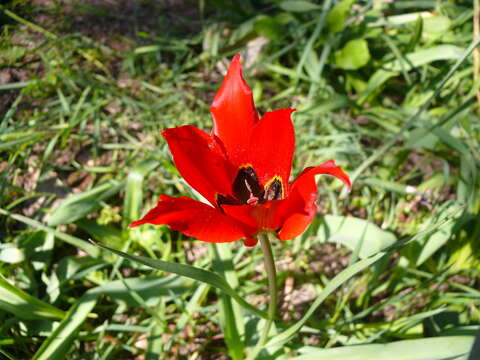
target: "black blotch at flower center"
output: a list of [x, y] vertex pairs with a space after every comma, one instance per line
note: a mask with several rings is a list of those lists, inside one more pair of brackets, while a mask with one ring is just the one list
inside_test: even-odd
[[234, 194], [243, 204], [252, 203], [255, 201], [258, 202], [264, 197], [264, 191], [263, 187], [259, 184], [258, 178], [253, 168], [249, 166], [245, 167], [241, 167], [238, 172], [236, 177], [233, 183], [233, 188]]
[[268, 182], [265, 188], [261, 185], [252, 166], [243, 166], [240, 167], [232, 185], [233, 195], [229, 195], [217, 194], [216, 200], [219, 207], [223, 204], [230, 205], [238, 205], [247, 204], [251, 205], [262, 204], [266, 201], [273, 200], [281, 200], [283, 197], [283, 185], [281, 179], [277, 177]]

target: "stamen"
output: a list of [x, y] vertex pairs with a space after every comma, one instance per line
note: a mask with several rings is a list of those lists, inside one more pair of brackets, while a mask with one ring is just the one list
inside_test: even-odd
[[283, 199], [284, 196], [283, 191], [283, 186], [281, 178], [280, 178], [276, 176], [271, 180], [268, 182], [266, 187], [265, 188], [264, 199], [268, 201], [271, 200], [279, 200]]
[[246, 204], [255, 204], [263, 201], [264, 197], [264, 189], [260, 184], [258, 180], [257, 176], [254, 170], [250, 165], [246, 165], [239, 168], [237, 175], [232, 185], [233, 191], [235, 196], [241, 203]]
[[248, 185], [248, 180], [247, 182], [246, 178], [244, 182], [250, 194], [251, 197], [252, 194], [252, 190], [249, 184]]
[[249, 199], [247, 200], [247, 204], [250, 205], [254, 205], [258, 204], [259, 198], [256, 197], [251, 194]]

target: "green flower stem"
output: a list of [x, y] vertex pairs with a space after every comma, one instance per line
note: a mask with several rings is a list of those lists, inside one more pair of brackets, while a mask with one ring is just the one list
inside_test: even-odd
[[266, 323], [259, 341], [250, 355], [248, 359], [254, 359], [258, 354], [267, 341], [269, 333], [275, 317], [277, 309], [278, 293], [276, 279], [276, 271], [271, 244], [269, 239], [270, 233], [265, 232], [258, 234], [258, 237], [264, 257], [264, 262], [268, 280], [269, 303]]

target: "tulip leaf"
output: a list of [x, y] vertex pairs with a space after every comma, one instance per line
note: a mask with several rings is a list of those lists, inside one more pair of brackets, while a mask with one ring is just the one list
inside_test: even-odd
[[262, 311], [251, 305], [242, 298], [221, 276], [216, 273], [187, 264], [179, 264], [166, 261], [128, 254], [118, 250], [113, 249], [98, 243], [93, 243], [96, 245], [115, 254], [133, 262], [139, 263], [155, 269], [172, 273], [190, 278], [213, 286], [223, 291], [234, 299], [248, 310], [264, 318], [268, 316]]
[[36, 298], [8, 282], [1, 274], [0, 277], [0, 310], [7, 311], [22, 319], [62, 319], [65, 314], [63, 311], [45, 302]]
[[376, 225], [366, 220], [358, 218], [331, 215], [327, 215], [322, 218], [322, 222], [316, 235], [324, 242], [336, 242], [348, 247], [353, 251], [358, 251], [360, 258], [366, 258], [379, 252], [392, 245], [396, 242], [396, 238], [394, 234], [381, 229]]
[[416, 261], [416, 266], [418, 267], [424, 263], [427, 260], [448, 241], [452, 235], [454, 228], [457, 224], [457, 221], [451, 221], [440, 226], [430, 235], [428, 237], [424, 245], [420, 247], [420, 252]]
[[447, 33], [451, 25], [451, 21], [448, 17], [441, 15], [426, 17], [423, 22], [423, 36], [428, 39], [435, 39], [441, 37]]
[[56, 230], [48, 226], [46, 226], [40, 222], [25, 216], [18, 214], [11, 213], [5, 210], [0, 208], [0, 214], [3, 215], [8, 216], [13, 219], [19, 221], [32, 227], [45, 232], [48, 234], [52, 235], [61, 240], [83, 250], [91, 256], [96, 258], [99, 254], [99, 250], [95, 247], [89, 243], [81, 239], [71, 235]]
[[438, 337], [398, 341], [385, 344], [354, 345], [328, 349], [321, 349], [310, 347], [303, 350], [303, 355], [292, 358], [292, 360], [328, 360], [332, 359], [339, 360], [368, 360], [370, 359], [381, 360], [460, 360], [465, 359], [474, 341], [474, 336], [447, 336], [443, 337]]
[[123, 183], [114, 180], [110, 180], [92, 189], [69, 197], [61, 203], [59, 207], [54, 210], [49, 216], [47, 222], [48, 226], [54, 226], [71, 223], [85, 216], [101, 207], [101, 202], [116, 194], [124, 187]]
[[406, 55], [407, 63], [401, 63], [400, 60], [395, 60], [390, 63], [386, 64], [384, 68], [390, 71], [399, 72], [404, 66], [408, 71], [415, 67], [430, 63], [434, 61], [442, 60], [455, 59], [460, 59], [464, 53], [465, 49], [452, 45], [441, 45], [426, 49], [422, 49]]
[[75, 222], [76, 225], [94, 239], [115, 248], [119, 248], [123, 247], [126, 240], [122, 236], [122, 234], [120, 230], [111, 225], [102, 225], [93, 220], [83, 218]]
[[142, 186], [145, 175], [154, 170], [159, 165], [159, 161], [151, 158], [141, 162], [132, 169], [127, 176], [125, 188], [125, 197], [123, 211], [123, 224], [125, 228], [129, 223], [140, 218], [141, 212], [143, 192]]
[[320, 6], [314, 3], [308, 1], [300, 0], [292, 0], [288, 1], [282, 1], [279, 5], [282, 9], [286, 11], [297, 12], [305, 12], [310, 11], [317, 10], [321, 8]]
[[32, 360], [61, 360], [67, 358], [67, 354], [70, 349], [73, 342], [77, 337], [78, 330], [96, 304], [97, 300], [97, 296], [88, 292], [87, 292], [70, 308], [65, 317], [41, 346], [34, 356]]
[[353, 4], [356, 0], [342, 0], [333, 7], [328, 16], [327, 21], [328, 27], [330, 32], [334, 33], [342, 31], [344, 27], [345, 22], [348, 18]]
[[[244, 347], [244, 342], [240, 341], [245, 335], [244, 317], [242, 313], [242, 309], [238, 303], [232, 301], [231, 297], [222, 292], [219, 301], [221, 324], [230, 355], [233, 360], [239, 359], [243, 359]], [[234, 269], [233, 258], [231, 250], [231, 244], [227, 243], [225, 244], [212, 244], [214, 256], [213, 269], [224, 277], [235, 291], [239, 284], [237, 274]]]
[[368, 87], [359, 100], [360, 105], [361, 104], [368, 100], [369, 95], [377, 89], [390, 78], [398, 75], [402, 71], [410, 71], [415, 68], [435, 61], [444, 60], [449, 60], [454, 59], [458, 60], [465, 56], [465, 49], [452, 45], [441, 45], [416, 51], [405, 55], [405, 61], [398, 59], [384, 65], [384, 67], [376, 71], [370, 78], [368, 82]]
[[367, 41], [363, 39], [354, 39], [347, 42], [343, 48], [339, 50], [334, 53], [335, 61], [336, 65], [340, 68], [347, 70], [355, 70], [360, 68], [366, 65], [370, 59], [370, 54]]
[[348, 267], [333, 278], [325, 287], [317, 297], [315, 301], [311, 305], [303, 317], [299, 321], [271, 339], [267, 344], [267, 346], [282, 344], [286, 342], [297, 333], [323, 302], [326, 298], [347, 281], [361, 271], [373, 264], [385, 255], [383, 252], [369, 258], [361, 260]]
[[181, 294], [191, 287], [193, 281], [174, 275], [164, 275], [162, 276], [149, 276], [141, 278], [138, 277], [111, 281], [94, 288], [89, 291], [90, 294], [101, 295], [109, 295], [115, 302], [125, 306], [138, 306], [138, 303], [132, 295], [132, 292], [137, 293], [144, 301], [147, 306], [153, 306], [158, 303], [159, 296], [173, 296]]
[[435, 146], [438, 142], [438, 138], [428, 129], [424, 128], [414, 128], [408, 135], [408, 137], [405, 143], [405, 147], [411, 149], [420, 148], [424, 148], [428, 149], [433, 150]]

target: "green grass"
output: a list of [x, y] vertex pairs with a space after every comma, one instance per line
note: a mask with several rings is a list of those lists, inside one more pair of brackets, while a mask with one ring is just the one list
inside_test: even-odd
[[[212, 124], [208, 109], [222, 78], [220, 69], [234, 53], [245, 52], [246, 75], [260, 113], [283, 107], [297, 107], [294, 119], [297, 139], [293, 173], [332, 158], [355, 180], [352, 193], [346, 193], [339, 182], [328, 177], [319, 177], [319, 215], [307, 232], [295, 240], [274, 244], [280, 288], [280, 314], [268, 348], [260, 354], [262, 358], [347, 359], [351, 350], [361, 359], [391, 359], [398, 354], [398, 359], [466, 359], [473, 337], [480, 329], [480, 177], [480, 126], [474, 63], [473, 12], [471, 1], [304, 1], [185, 2], [175, 5], [152, 1], [133, 1], [127, 8], [76, 2], [11, 2], [1, 9], [0, 74], [0, 357], [7, 359], [182, 359], [241, 358], [254, 347], [262, 328], [261, 317], [218, 289], [234, 292], [261, 311], [267, 311], [266, 282], [259, 246], [249, 250], [240, 244], [213, 246], [192, 240], [163, 227], [145, 226], [130, 230], [126, 226], [155, 204], [159, 194], [194, 196], [173, 165], [160, 130], [189, 123], [209, 130]], [[128, 261], [92, 244], [88, 239], [119, 252], [149, 258], [142, 263]], [[202, 276], [207, 276], [207, 283], [195, 282]]]

